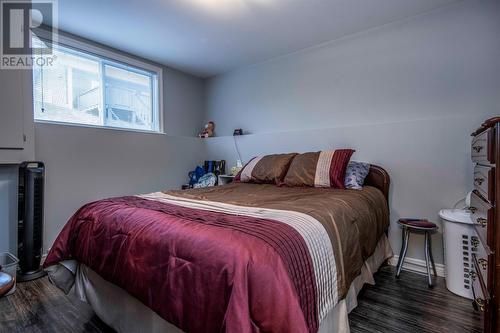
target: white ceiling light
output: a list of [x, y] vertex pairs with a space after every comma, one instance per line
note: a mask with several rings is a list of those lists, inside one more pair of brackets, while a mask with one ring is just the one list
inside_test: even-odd
[[183, 3], [189, 3], [192, 7], [196, 9], [200, 9], [208, 13], [219, 15], [234, 15], [243, 14], [247, 11], [251, 11], [255, 9], [259, 9], [271, 6], [273, 2], [276, 3], [276, 0], [272, 1], [268, 0], [184, 0]]

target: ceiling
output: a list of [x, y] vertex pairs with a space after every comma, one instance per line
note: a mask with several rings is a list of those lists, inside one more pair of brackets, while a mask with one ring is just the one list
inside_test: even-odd
[[63, 30], [201, 77], [209, 77], [243, 66], [260, 62], [332, 40], [354, 33], [431, 10], [457, 0], [141, 0], [59, 0], [59, 28]]

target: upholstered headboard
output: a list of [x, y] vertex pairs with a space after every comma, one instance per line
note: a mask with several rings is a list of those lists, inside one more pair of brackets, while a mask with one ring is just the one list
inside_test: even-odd
[[390, 181], [390, 177], [386, 170], [379, 166], [372, 164], [370, 168], [369, 173], [366, 178], [364, 184], [366, 185], [375, 187], [381, 190], [385, 197], [388, 203]]

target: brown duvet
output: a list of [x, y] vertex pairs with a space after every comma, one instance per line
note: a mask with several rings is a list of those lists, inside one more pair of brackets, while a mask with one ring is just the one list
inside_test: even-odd
[[167, 194], [191, 199], [213, 201], [237, 205], [293, 211], [304, 213], [313, 217], [324, 226], [331, 240], [334, 250], [338, 273], [339, 299], [343, 299], [347, 292], [353, 279], [357, 277], [365, 260], [373, 253], [379, 239], [389, 226], [389, 212], [387, 203], [381, 191], [373, 187], [366, 186], [361, 190], [302, 187], [280, 187], [269, 184], [246, 184], [236, 182], [223, 186], [185, 191], [166, 191]]

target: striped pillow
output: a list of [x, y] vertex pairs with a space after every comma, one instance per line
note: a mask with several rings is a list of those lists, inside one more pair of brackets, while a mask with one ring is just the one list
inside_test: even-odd
[[298, 154], [294, 153], [290, 153], [288, 154], [277, 154], [254, 157], [245, 165], [235, 178], [235, 181], [258, 183], [266, 183], [277, 184], [281, 183], [293, 158]]
[[284, 179], [284, 183], [289, 186], [333, 187], [343, 189], [344, 188], [344, 179], [347, 166], [354, 150], [350, 149], [342, 149], [333, 151], [310, 152], [297, 155], [293, 160]]

